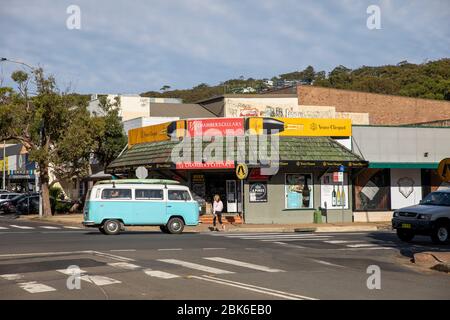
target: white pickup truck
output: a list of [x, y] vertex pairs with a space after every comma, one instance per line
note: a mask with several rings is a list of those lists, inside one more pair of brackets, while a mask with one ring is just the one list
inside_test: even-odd
[[411, 206], [399, 209], [394, 212], [392, 220], [392, 226], [397, 232], [398, 237], [403, 241], [409, 242], [413, 239], [415, 235], [427, 235], [431, 236], [432, 241], [439, 244], [448, 244], [450, 240], [450, 189], [447, 190], [432, 192], [425, 197], [418, 205]]

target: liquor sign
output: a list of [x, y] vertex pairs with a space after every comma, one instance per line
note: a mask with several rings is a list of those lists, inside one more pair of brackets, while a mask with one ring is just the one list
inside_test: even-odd
[[213, 133], [219, 133], [223, 136], [227, 136], [244, 135], [244, 119], [240, 118], [214, 118], [211, 119], [187, 120], [187, 131], [191, 137], [196, 136], [210, 136], [215, 134]]
[[343, 176], [343, 186], [341, 181], [335, 180], [335, 176], [338, 176], [339, 172], [335, 172], [333, 173], [328, 173], [323, 175], [321, 179], [321, 207], [329, 209], [342, 209], [344, 206], [344, 209], [348, 209], [348, 196], [349, 192], [348, 185], [348, 178], [347, 174], [340, 172]]
[[178, 138], [184, 137], [184, 130], [186, 126], [185, 120], [179, 120], [177, 121], [167, 122], [160, 124], [154, 125], [138, 128], [132, 129], [128, 131], [128, 146], [130, 147], [135, 144], [150, 142], [165, 141], [171, 140], [172, 134], [175, 133]]
[[176, 169], [190, 170], [195, 169], [234, 169], [235, 165], [234, 166], [234, 161], [225, 161], [223, 162], [204, 162], [206, 163], [200, 162], [184, 162], [176, 163]]
[[250, 184], [249, 189], [249, 201], [252, 202], [266, 202], [268, 201], [267, 190], [267, 182], [254, 182]]
[[248, 117], [245, 122], [245, 130], [249, 130], [256, 134], [261, 134], [265, 133], [270, 134], [277, 134], [280, 136], [321, 136], [344, 137], [350, 137], [352, 133], [351, 119], [327, 119], [305, 118], [280, 118], [276, 117], [272, 118], [266, 117]]

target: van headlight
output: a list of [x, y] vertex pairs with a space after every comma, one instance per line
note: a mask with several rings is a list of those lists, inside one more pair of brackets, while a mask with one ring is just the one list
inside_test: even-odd
[[430, 220], [432, 215], [430, 214], [419, 214], [417, 217], [418, 219], [423, 220]]

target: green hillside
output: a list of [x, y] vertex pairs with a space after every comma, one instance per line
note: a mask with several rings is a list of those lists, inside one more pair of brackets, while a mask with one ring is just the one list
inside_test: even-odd
[[181, 98], [184, 102], [189, 103], [227, 93], [260, 93], [298, 83], [318, 86], [386, 94], [399, 95], [418, 98], [424, 98], [442, 100], [450, 100], [450, 59], [446, 58], [440, 60], [427, 62], [422, 64], [415, 64], [403, 61], [395, 65], [375, 66], [376, 67], [364, 66], [353, 70], [341, 65], [335, 68], [328, 73], [324, 71], [316, 71], [311, 65], [303, 70], [279, 75], [270, 79], [241, 78], [228, 80], [218, 85], [210, 85], [203, 83], [190, 89], [172, 90], [167, 85], [161, 89], [165, 91], [151, 91], [140, 94], [144, 96]]

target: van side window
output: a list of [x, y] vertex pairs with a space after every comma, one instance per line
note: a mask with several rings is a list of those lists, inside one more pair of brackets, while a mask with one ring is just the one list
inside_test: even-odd
[[191, 200], [191, 198], [189, 194], [186, 190], [169, 190], [168, 193], [168, 199], [171, 200]]
[[103, 189], [102, 194], [102, 199], [131, 199], [131, 189], [122, 189], [114, 188], [112, 189]]
[[138, 200], [163, 200], [163, 190], [159, 189], [136, 189], [135, 192], [135, 199]]

